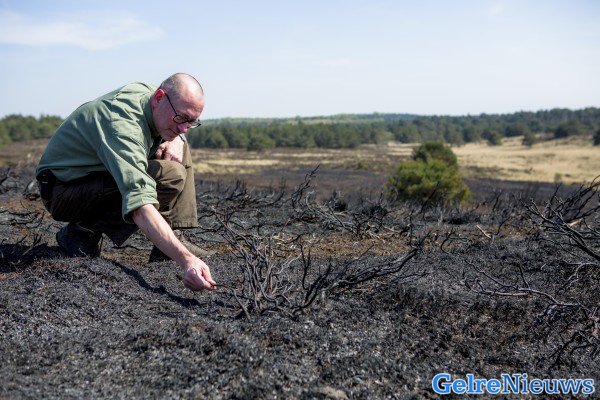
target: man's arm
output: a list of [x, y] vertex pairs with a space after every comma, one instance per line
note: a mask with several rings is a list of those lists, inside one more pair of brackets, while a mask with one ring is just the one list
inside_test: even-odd
[[184, 285], [189, 289], [196, 291], [207, 289], [216, 289], [216, 282], [212, 279], [209, 267], [203, 261], [191, 254], [177, 238], [168, 224], [153, 205], [146, 204], [133, 211], [132, 216], [134, 221], [147, 238], [165, 254], [172, 259], [185, 268], [184, 277]]

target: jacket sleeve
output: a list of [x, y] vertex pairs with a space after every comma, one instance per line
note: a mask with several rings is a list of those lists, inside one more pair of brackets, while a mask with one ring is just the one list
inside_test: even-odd
[[147, 156], [150, 147], [145, 144], [144, 132], [137, 119], [128, 116], [124, 117], [117, 112], [112, 112], [110, 129], [105, 130], [101, 139], [97, 154], [115, 180], [122, 196], [122, 218], [129, 223], [133, 223], [131, 213], [138, 208], [147, 204], [151, 204], [158, 208], [158, 204], [156, 189], [156, 184], [153, 178], [148, 175], [147, 170], [148, 165]]

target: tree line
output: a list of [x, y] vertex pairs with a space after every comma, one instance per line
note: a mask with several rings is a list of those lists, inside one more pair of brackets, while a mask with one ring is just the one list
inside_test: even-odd
[[[593, 133], [595, 144], [600, 144], [600, 108], [587, 108], [579, 110], [556, 109], [533, 112], [520, 112], [509, 114], [483, 114], [475, 116], [421, 116], [405, 114], [346, 114], [327, 117], [299, 117], [287, 119], [226, 119], [210, 120], [201, 126], [188, 132], [187, 138], [193, 148], [241, 148], [254, 151], [260, 151], [276, 147], [314, 148], [353, 148], [363, 144], [374, 144], [385, 143], [391, 140], [407, 143], [434, 141], [457, 145], [484, 140], [493, 145], [500, 144], [503, 137], [524, 136], [524, 144], [533, 145], [537, 133], [551, 133], [557, 138]], [[63, 120], [59, 117], [43, 115], [38, 118], [13, 114], [0, 119], [0, 146], [13, 141], [50, 137]]]
[[35, 139], [48, 138], [52, 136], [62, 122], [62, 118], [57, 116], [42, 115], [37, 118], [30, 116], [24, 116], [17, 114], [11, 114], [0, 119], [0, 147], [8, 143], [19, 141]]
[[348, 116], [301, 118], [282, 120], [239, 119], [229, 120], [225, 123], [216, 120], [189, 132], [187, 136], [192, 147], [217, 148], [242, 148], [259, 151], [275, 147], [289, 147], [310, 148], [314, 147], [335, 148], [352, 148], [364, 144], [372, 144], [385, 143], [391, 140], [406, 143], [433, 141], [457, 145], [484, 140], [493, 145], [498, 145], [503, 137], [524, 136], [524, 144], [531, 145], [535, 142], [537, 133], [552, 133], [557, 138], [594, 133], [596, 144], [600, 143], [600, 108], [587, 108], [582, 110], [554, 109], [545, 111], [471, 116], [417, 116], [402, 114], [369, 114], [352, 118]]

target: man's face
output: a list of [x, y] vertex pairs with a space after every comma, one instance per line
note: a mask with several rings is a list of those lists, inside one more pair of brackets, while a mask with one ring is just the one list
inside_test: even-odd
[[[189, 95], [184, 91], [180, 94], [172, 93], [170, 94], [159, 88], [153, 95], [152, 102], [153, 119], [156, 127], [161, 137], [166, 141], [171, 141], [181, 134], [187, 132], [192, 122], [199, 118], [204, 106], [204, 99], [198, 99]], [[178, 121], [187, 121], [189, 122], [178, 123]]]

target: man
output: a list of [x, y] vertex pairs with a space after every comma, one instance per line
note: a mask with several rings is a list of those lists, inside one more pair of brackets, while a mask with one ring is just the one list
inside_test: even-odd
[[214, 289], [216, 285], [209, 268], [200, 258], [202, 250], [188, 242], [173, 230], [198, 227], [194, 180], [190, 152], [184, 136], [188, 129], [199, 125], [198, 119], [204, 107], [205, 97], [203, 89], [195, 78], [188, 74], [178, 73], [168, 78], [158, 87], [141, 83], [130, 84], [80, 106], [61, 125], [48, 144], [36, 172], [44, 205], [55, 220], [69, 222], [56, 236], [60, 248], [70, 256], [99, 256], [103, 233], [117, 245], [121, 245], [139, 228], [154, 245], [150, 257], [150, 261], [171, 258], [184, 268], [184, 285], [191, 290]]

